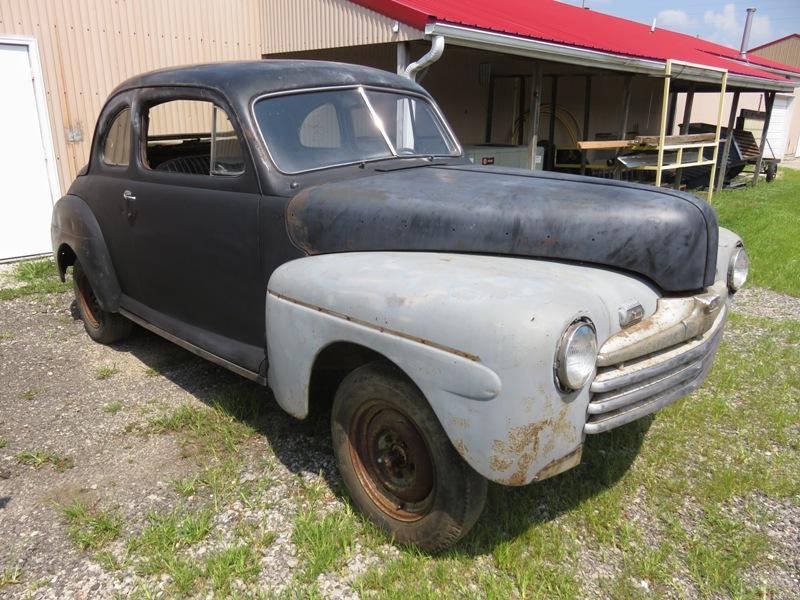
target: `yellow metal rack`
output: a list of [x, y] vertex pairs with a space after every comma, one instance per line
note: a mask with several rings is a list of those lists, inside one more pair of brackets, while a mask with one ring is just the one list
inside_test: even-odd
[[[726, 90], [728, 70], [671, 59], [666, 61], [665, 70], [661, 120], [659, 138], [657, 149], [658, 156], [656, 165], [640, 167], [646, 170], [654, 170], [656, 174], [655, 186], [661, 186], [663, 171], [679, 169], [689, 167], [711, 165], [707, 197], [708, 203], [712, 200], [719, 146], [724, 99]], [[671, 79], [680, 77], [673, 74], [673, 66], [684, 66], [719, 73], [720, 77], [720, 88], [716, 127], [714, 141], [705, 141], [671, 144], [667, 142], [667, 124], [669, 108], [669, 98]], [[664, 164], [664, 151], [678, 151], [674, 162]], [[683, 152], [697, 150], [697, 154], [692, 162], [683, 163]], [[704, 158], [704, 150], [708, 147], [713, 147], [713, 156], [710, 160]]]

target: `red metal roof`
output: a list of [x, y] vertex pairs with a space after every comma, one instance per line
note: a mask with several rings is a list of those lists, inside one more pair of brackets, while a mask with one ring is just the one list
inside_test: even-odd
[[620, 55], [662, 61], [674, 59], [725, 69], [732, 73], [772, 80], [786, 80], [782, 76], [760, 69], [760, 66], [800, 73], [799, 69], [755, 56], [748, 56], [747, 64], [737, 60], [737, 50], [684, 34], [658, 28], [652, 33], [648, 25], [551, 0], [507, 0], [492, 2], [485, 0], [350, 0], [356, 3], [423, 31], [427, 23], [440, 22]]

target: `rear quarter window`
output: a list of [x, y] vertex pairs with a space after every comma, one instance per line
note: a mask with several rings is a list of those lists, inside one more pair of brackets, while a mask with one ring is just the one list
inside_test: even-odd
[[102, 159], [105, 164], [112, 166], [126, 166], [130, 164], [131, 119], [131, 112], [129, 108], [124, 108], [115, 115], [109, 127], [103, 144]]

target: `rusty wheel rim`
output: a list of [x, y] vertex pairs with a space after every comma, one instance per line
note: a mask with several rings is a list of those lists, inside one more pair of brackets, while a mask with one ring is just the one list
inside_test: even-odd
[[361, 406], [351, 420], [349, 435], [351, 459], [360, 482], [372, 501], [388, 516], [401, 521], [412, 522], [422, 518], [431, 510], [435, 488], [434, 470], [427, 444], [412, 420], [402, 412], [382, 401], [372, 401]]
[[91, 326], [96, 329], [101, 326], [101, 317], [102, 311], [100, 308], [97, 298], [90, 285], [88, 279], [85, 274], [81, 273], [77, 281], [78, 291], [78, 301], [80, 305], [82, 314]]

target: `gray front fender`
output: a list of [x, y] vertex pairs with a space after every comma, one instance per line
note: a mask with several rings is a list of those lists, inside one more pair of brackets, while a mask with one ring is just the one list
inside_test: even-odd
[[310, 378], [316, 356], [333, 343], [348, 342], [372, 349], [396, 364], [422, 391], [457, 451], [479, 474], [503, 484], [520, 485], [555, 474], [579, 462], [589, 395], [589, 388], [566, 394], [558, 390], [552, 375], [557, 343], [566, 327], [577, 318], [589, 318], [595, 323], [600, 343], [618, 330], [617, 306], [634, 298], [641, 302], [647, 315], [655, 310], [657, 293], [642, 281], [603, 269], [517, 258], [445, 254], [380, 252], [335, 254], [301, 258], [282, 265], [270, 278], [267, 299], [267, 340], [269, 364], [269, 382], [278, 403], [291, 414], [301, 418], [307, 415]]

